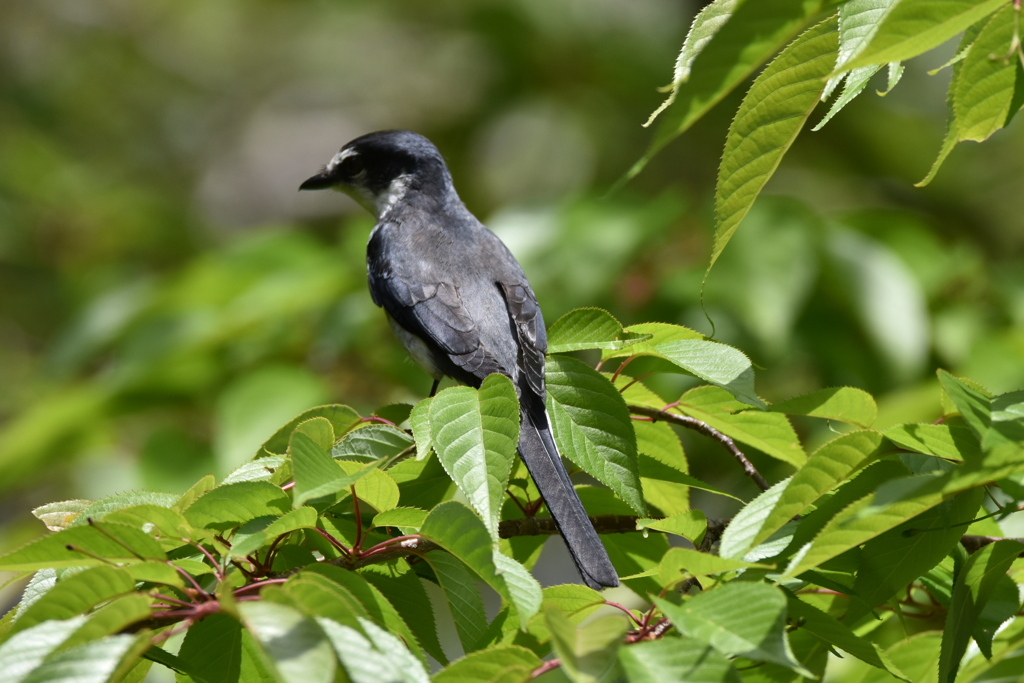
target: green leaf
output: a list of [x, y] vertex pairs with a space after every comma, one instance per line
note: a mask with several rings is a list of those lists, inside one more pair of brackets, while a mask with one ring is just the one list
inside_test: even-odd
[[[647, 502], [654, 505], [666, 516], [670, 516], [689, 511], [689, 487], [686, 483], [694, 479], [688, 475], [688, 464], [679, 437], [666, 422], [634, 421], [633, 427], [637, 440], [637, 449], [639, 453], [638, 468], [644, 497]], [[624, 397], [628, 404], [629, 399]]]
[[[416, 573], [412, 571], [404, 560], [386, 565], [369, 566], [360, 572], [361, 576], [375, 587], [393, 606], [415, 635], [422, 648], [437, 661], [446, 665], [448, 661], [440, 644], [435, 624], [434, 609], [423, 585]], [[482, 618], [483, 624], [486, 625], [486, 619]]]
[[400, 529], [403, 534], [413, 533], [421, 527], [427, 515], [427, 511], [417, 508], [398, 507], [378, 514], [374, 517], [371, 528], [392, 527]]
[[491, 545], [487, 531], [479, 517], [463, 504], [456, 501], [448, 501], [437, 506], [428, 515], [420, 531], [420, 535], [436, 543], [460, 560], [503, 597], [515, 606], [523, 628], [538, 610], [542, 600], [541, 587], [528, 572], [512, 559], [502, 555]]
[[109, 566], [98, 566], [59, 579], [49, 591], [20, 614], [10, 631], [15, 633], [47, 620], [58, 620], [71, 618], [112, 597], [133, 591], [136, 584], [126, 570]]
[[593, 683], [610, 678], [610, 673], [616, 665], [616, 656], [624, 634], [628, 627], [628, 623], [624, 618], [616, 616], [593, 619], [585, 625], [577, 627], [557, 608], [549, 607], [544, 610], [545, 621], [551, 634], [554, 650], [567, 674], [574, 683]]
[[820, 447], [791, 479], [770, 513], [766, 518], [750, 544], [743, 552], [767, 539], [791, 519], [802, 512], [827, 492], [878, 457], [883, 437], [879, 433], [871, 431], [857, 431], [838, 437]]
[[650, 337], [647, 335], [624, 331], [621, 323], [605, 310], [598, 308], [580, 308], [569, 312], [557, 320], [548, 330], [548, 354], [563, 353], [587, 349], [622, 349]]
[[458, 559], [445, 553], [431, 552], [424, 557], [433, 570], [446, 597], [459, 639], [465, 651], [469, 653], [487, 629], [487, 621], [483, 603], [472, 575]]
[[115, 635], [66, 650], [56, 652], [47, 657], [42, 664], [23, 679], [24, 683], [105, 683], [114, 675], [122, 661], [128, 656], [140, 640], [140, 636], [124, 635]]
[[131, 526], [168, 542], [165, 547], [169, 549], [181, 544], [181, 539], [190, 539], [193, 535], [193, 529], [182, 514], [173, 509], [154, 505], [137, 505], [108, 513], [104, 518], [105, 523], [114, 522]]
[[803, 33], [769, 64], [754, 82], [744, 99], [730, 127], [719, 172], [716, 193], [716, 231], [708, 273], [741, 221], [795, 139], [823, 92], [826, 80], [834, 65], [838, 48], [837, 19], [833, 16]]
[[260, 449], [256, 456], [262, 456], [268, 454], [284, 455], [288, 450], [292, 433], [299, 424], [315, 417], [324, 417], [331, 423], [335, 438], [339, 438], [360, 423], [362, 418], [357, 412], [348, 406], [339, 404], [332, 404], [313, 408], [305, 411], [277, 431]]
[[521, 683], [529, 678], [529, 673], [543, 664], [536, 654], [523, 647], [515, 646], [499, 646], [490, 648], [484, 651], [471, 653], [435, 674], [431, 681], [435, 683]]
[[698, 577], [706, 576], [758, 566], [764, 566], [717, 556], [687, 548], [672, 548], [665, 554], [660, 563], [659, 567], [660, 579], [663, 586], [670, 586], [690, 576]]
[[358, 468], [348, 474], [341, 464], [333, 460], [326, 451], [306, 435], [300, 432], [295, 432], [292, 437], [290, 448], [295, 480], [293, 495], [293, 504], [295, 508], [301, 507], [306, 501], [348, 489], [374, 468], [372, 463]]
[[99, 639], [122, 631], [132, 625], [147, 619], [151, 616], [150, 597], [137, 593], [127, 593], [108, 602], [91, 614], [87, 622], [70, 637], [61, 647], [66, 648]]
[[687, 599], [680, 607], [655, 596], [654, 602], [681, 634], [708, 644], [725, 656], [740, 656], [756, 661], [771, 662], [788, 668], [803, 676], [814, 677], [795, 660], [785, 636], [786, 620], [786, 597], [780, 589], [762, 583], [732, 582]]
[[421, 663], [407, 651], [401, 641], [368, 620], [359, 619], [360, 626], [369, 639], [354, 628], [339, 624], [329, 619], [320, 618], [316, 620], [324, 631], [353, 683], [429, 683], [429, 678]]
[[203, 477], [179, 497], [173, 508], [176, 512], [182, 512], [186, 509], [201, 496], [216, 486], [216, 479], [211, 473]]
[[666, 637], [658, 640], [642, 642], [618, 649], [618, 658], [630, 683], [740, 683], [741, 679], [731, 663], [708, 645], [688, 639]]
[[0, 668], [7, 683], [20, 683], [28, 674], [39, 666], [47, 656], [68, 639], [87, 620], [83, 615], [59, 621], [45, 621], [11, 636], [0, 645]]
[[194, 528], [207, 528], [223, 531], [240, 525], [258, 517], [269, 516], [279, 516], [288, 511], [291, 507], [287, 494], [274, 484], [264, 481], [252, 481], [222, 485], [205, 493], [183, 511], [185, 518]]
[[[351, 461], [339, 461], [342, 470], [350, 476], [359, 476], [354, 485], [356, 494], [361, 503], [366, 503], [379, 512], [387, 511], [397, 506], [400, 496], [398, 485], [387, 473], [375, 467], [375, 463], [368, 465], [364, 465]], [[350, 491], [342, 491], [339, 501], [343, 501], [351, 496]]]
[[743, 0], [715, 0], [703, 8], [695, 17], [677, 58], [669, 97], [652, 113], [644, 126], [650, 126], [658, 115], [674, 102], [680, 86], [688, 80], [691, 72], [692, 63], [723, 25], [727, 22], [738, 5], [742, 4]]
[[136, 491], [126, 493], [116, 494], [92, 503], [86, 507], [68, 526], [81, 526], [87, 524], [89, 519], [96, 520], [104, 519], [107, 514], [115, 511], [140, 505], [148, 505], [156, 507], [171, 508], [179, 497], [175, 494], [157, 493], [146, 491]]
[[969, 522], [976, 516], [984, 496], [984, 489], [978, 488], [960, 494], [901, 524], [866, 543], [858, 561], [854, 589], [859, 598], [851, 603], [844, 618], [846, 624], [853, 626], [878, 605], [905, 590], [908, 585], [940, 562], [958, 542]]
[[663, 116], [648, 151], [627, 173], [626, 179], [632, 178], [640, 172], [649, 160], [669, 142], [689, 128], [783, 46], [828, 4], [823, 0], [759, 0], [754, 2], [744, 2], [736, 8], [733, 15], [696, 57], [691, 66], [691, 75]]
[[409, 416], [409, 421], [416, 445], [416, 460], [423, 460], [428, 456], [433, 446], [433, 440], [430, 419], [430, 408], [432, 397], [421, 400], [414, 408]]
[[[101, 522], [93, 526], [73, 527], [46, 536], [29, 543], [0, 557], [0, 570], [13, 571], [71, 567], [91, 567], [109, 563], [94, 556], [117, 562], [134, 563], [142, 561], [139, 556], [145, 559], [166, 559], [166, 555], [156, 540], [142, 531], [126, 525], [112, 522]], [[77, 550], [68, 550], [69, 544]], [[78, 548], [88, 554], [79, 553]]]
[[847, 624], [839, 621], [829, 614], [799, 599], [795, 595], [787, 594], [789, 617], [796, 622], [809, 633], [831, 646], [838, 647], [864, 662], [883, 670], [895, 677], [910, 683], [916, 683], [904, 675], [888, 658], [885, 653], [879, 646], [856, 635]]
[[899, 424], [888, 429], [882, 434], [889, 440], [903, 449], [934, 456], [955, 462], [978, 461], [982, 455], [979, 440], [972, 431], [965, 427], [947, 424]]
[[999, 581], [1006, 573], [1015, 559], [1024, 549], [1024, 544], [1017, 541], [1003, 540], [988, 545], [971, 555], [957, 577], [954, 586], [952, 600], [943, 633], [939, 667], [939, 683], [951, 683], [955, 681], [960, 662], [965, 652], [976, 622]]
[[[838, 76], [838, 80], [845, 80], [842, 93], [833, 103], [821, 121], [812, 128], [812, 132], [816, 132], [823, 127], [850, 102], [862, 92], [875, 74], [880, 70], [881, 66], [875, 65], [870, 65], [856, 69]], [[833, 77], [826, 88], [826, 94], [832, 83]]]
[[316, 564], [299, 576], [307, 576], [312, 573], [321, 575], [343, 587], [360, 603], [368, 616], [370, 618], [402, 639], [407, 647], [415, 654], [422, 659], [419, 642], [401, 615], [383, 594], [361, 574], [341, 569], [330, 565]]
[[32, 514], [46, 525], [50, 531], [59, 531], [68, 527], [80, 513], [91, 505], [93, 501], [77, 499], [52, 503], [38, 507], [32, 510]]
[[702, 386], [690, 390], [683, 394], [672, 411], [677, 412], [704, 422], [711, 427], [735, 440], [758, 449], [767, 455], [797, 467], [805, 464], [807, 457], [792, 426], [783, 414], [751, 410], [737, 401], [728, 393], [716, 387]]
[[264, 481], [268, 479], [286, 462], [283, 456], [272, 455], [256, 458], [243, 464], [230, 473], [221, 483], [227, 484], [245, 481]]
[[873, 35], [864, 47], [842, 66], [851, 69], [870, 64], [883, 64], [895, 61], [904, 61], [938, 46], [1006, 4], [1006, 0], [900, 0], [891, 10], [883, 15]]
[[754, 372], [749, 358], [739, 350], [727, 345], [716, 342], [701, 340], [676, 340], [662, 343], [654, 347], [659, 355], [687, 372], [716, 386], [723, 388], [742, 402], [760, 408], [766, 407], [754, 390]]
[[195, 683], [234, 683], [239, 682], [242, 658], [242, 627], [238, 620], [223, 613], [209, 615], [190, 626], [178, 654], [179, 659]]
[[413, 445], [413, 439], [405, 432], [389, 425], [379, 424], [370, 424], [351, 432], [329, 450], [332, 458], [360, 458], [366, 460], [376, 460], [397, 455]]
[[698, 510], [691, 510], [663, 519], [637, 519], [637, 530], [649, 529], [681, 536], [685, 538], [695, 545], [699, 545], [707, 529], [707, 522], [705, 514]]
[[603, 375], [576, 359], [555, 356], [548, 359], [546, 368], [547, 404], [553, 435], [561, 454], [616, 493], [637, 513], [646, 514], [646, 508], [642, 495], [637, 458], [636, 440], [628, 409], [621, 395]]
[[519, 432], [519, 405], [511, 379], [494, 373], [486, 378], [478, 391], [469, 387], [453, 387], [436, 394], [430, 405], [433, 447], [445, 469], [483, 520], [493, 542], [499, 542], [498, 527], [501, 507], [516, 454]]
[[991, 399], [944, 370], [939, 370], [937, 374], [943, 389], [953, 402], [961, 415], [979, 438], [984, 438], [991, 424]]
[[[346, 587], [318, 572], [304, 571], [293, 577], [284, 585], [283, 590], [292, 600], [280, 600], [289, 606], [302, 609], [307, 615], [330, 618], [335, 621], [352, 626], [357, 626], [356, 616], [369, 616], [358, 599]], [[264, 599], [275, 594], [266, 590], [263, 594]]]
[[231, 537], [232, 544], [229, 556], [242, 558], [270, 543], [275, 539], [280, 536], [301, 528], [315, 528], [318, 516], [316, 510], [310, 507], [303, 507], [291, 511], [275, 519], [271, 518], [257, 518], [241, 526]]
[[285, 683], [333, 683], [336, 661], [330, 643], [317, 623], [290, 607], [265, 601], [238, 603], [238, 610], [245, 626], [256, 638], [265, 654], [269, 657], [281, 681]]
[[323, 417], [312, 417], [302, 422], [296, 426], [294, 433], [301, 432], [310, 438], [318, 445], [325, 450], [329, 450], [335, 442], [335, 437], [333, 426], [330, 421]]
[[773, 412], [803, 415], [841, 421], [865, 428], [870, 428], [877, 416], [877, 407], [872, 396], [863, 390], [851, 387], [840, 387], [824, 389], [801, 396], [772, 404], [768, 409]]

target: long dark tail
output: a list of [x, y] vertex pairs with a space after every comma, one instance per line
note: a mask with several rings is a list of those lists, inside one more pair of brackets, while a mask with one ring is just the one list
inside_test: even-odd
[[562, 463], [552, 436], [543, 404], [538, 400], [526, 399], [522, 407], [520, 435], [518, 450], [541, 494], [583, 580], [591, 589], [619, 586], [619, 579], [605, 549], [584, 508]]

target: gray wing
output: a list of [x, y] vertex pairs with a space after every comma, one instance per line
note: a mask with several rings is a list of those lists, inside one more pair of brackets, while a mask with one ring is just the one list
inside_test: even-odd
[[545, 364], [545, 354], [547, 346], [546, 330], [540, 307], [530, 287], [524, 283], [513, 284], [500, 283], [512, 323], [518, 335], [517, 343], [518, 349], [518, 365], [528, 386], [536, 396], [543, 398], [545, 394], [544, 382]]

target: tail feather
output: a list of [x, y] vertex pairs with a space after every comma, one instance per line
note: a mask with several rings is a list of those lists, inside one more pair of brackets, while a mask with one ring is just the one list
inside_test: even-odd
[[585, 583], [595, 590], [619, 585], [618, 577], [605, 549], [584, 508], [562, 463], [556, 446], [553, 440], [545, 411], [542, 403], [539, 408], [530, 409], [526, 404], [522, 408], [519, 447], [519, 452], [542, 496], [578, 570]]

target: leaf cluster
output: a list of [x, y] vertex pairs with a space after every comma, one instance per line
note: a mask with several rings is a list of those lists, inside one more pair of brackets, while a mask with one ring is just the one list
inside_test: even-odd
[[[0, 665], [10, 681], [66, 681], [71, 674], [97, 681], [139, 681], [154, 664], [174, 670], [180, 681], [520, 681], [562, 674], [572, 680], [796, 680], [823, 676], [829, 652], [844, 652], [866, 670], [913, 682], [918, 674], [878, 627], [895, 617], [925, 621], [937, 637], [917, 636], [946, 682], [954, 680], [972, 638], [983, 654], [962, 667], [974, 677], [997, 670], [1019, 650], [1019, 541], [964, 533], [986, 513], [985, 497], [1002, 501], [996, 519], [1017, 509], [1024, 472], [1024, 394], [991, 395], [976, 384], [940, 371], [944, 417], [938, 424], [903, 424], [875, 432], [876, 403], [862, 390], [838, 387], [768, 405], [754, 392], [754, 370], [742, 352], [679, 326], [653, 322], [624, 328], [602, 309], [578, 309], [552, 325], [547, 398], [555, 438], [570, 467], [598, 483], [577, 488], [625, 585], [642, 598], [631, 608], [580, 585], [541, 586], [530, 572], [546, 535], [556, 532], [516, 452], [519, 412], [512, 382], [494, 374], [478, 389], [454, 386], [413, 406], [389, 406], [368, 417], [340, 404], [311, 409], [285, 424], [247, 463], [220, 482], [206, 476], [181, 496], [137, 491], [98, 501], [63, 501], [34, 511], [52, 533], [0, 557], [0, 569], [32, 576], [21, 600], [0, 624]], [[758, 475], [743, 450], [754, 449], [794, 471], [745, 505], [732, 520], [711, 520], [688, 504], [689, 487], [731, 495], [692, 476], [674, 425], [700, 431], [719, 441], [751, 476]], [[788, 419], [793, 414], [847, 425], [850, 429], [808, 454]], [[644, 384], [646, 376], [681, 372], [708, 382], [666, 403]], [[436, 625], [446, 620], [450, 616], [462, 652], [442, 647]], [[483, 604], [486, 592], [501, 600], [498, 613], [490, 618]], [[568, 354], [596, 349], [597, 368]], [[180, 648], [163, 647], [184, 631]]]

